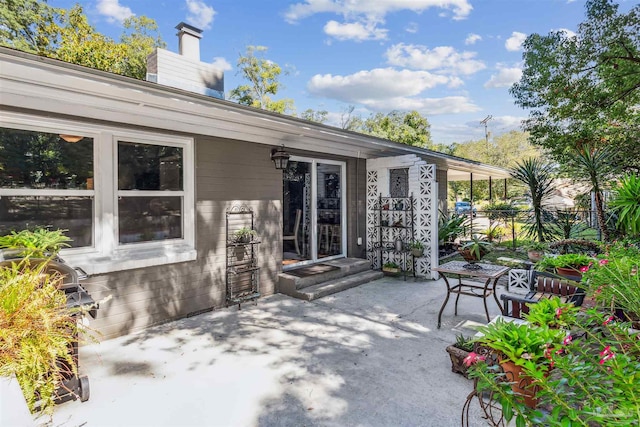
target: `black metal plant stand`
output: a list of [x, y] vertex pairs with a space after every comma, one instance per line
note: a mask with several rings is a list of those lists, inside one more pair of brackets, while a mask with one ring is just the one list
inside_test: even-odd
[[[254, 221], [254, 212], [248, 207], [244, 205], [240, 206], [236, 205], [226, 212], [226, 300], [227, 306], [237, 303], [240, 310], [242, 302], [254, 300], [260, 296], [259, 287], [259, 271], [257, 255], [257, 247], [261, 243], [255, 234]], [[254, 233], [242, 239], [236, 232], [243, 229], [250, 230]]]

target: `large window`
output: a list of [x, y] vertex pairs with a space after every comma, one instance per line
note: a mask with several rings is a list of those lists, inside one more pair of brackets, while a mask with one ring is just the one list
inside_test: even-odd
[[55, 120], [48, 120], [7, 113], [0, 122], [0, 234], [38, 226], [69, 230], [65, 233], [72, 239], [72, 248], [63, 252], [63, 257], [73, 265], [79, 265], [91, 274], [195, 259], [194, 230], [193, 139]]
[[[94, 173], [93, 150], [94, 142], [92, 138], [71, 139], [69, 135], [63, 135], [46, 132], [14, 129], [2, 127], [0, 131], [0, 221], [0, 235], [5, 235], [14, 230], [28, 229], [38, 226], [66, 229], [73, 247], [93, 247], [92, 225], [94, 214]], [[67, 137], [71, 142], [66, 141], [63, 137]]]
[[160, 145], [141, 144], [118, 141], [118, 218], [119, 242], [123, 244], [137, 242], [182, 238], [183, 162], [183, 149], [179, 147]]

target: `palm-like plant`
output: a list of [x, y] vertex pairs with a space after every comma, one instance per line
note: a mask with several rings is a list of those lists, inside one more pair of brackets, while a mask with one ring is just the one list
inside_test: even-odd
[[531, 199], [532, 211], [532, 215], [525, 229], [528, 237], [533, 237], [542, 242], [547, 241], [551, 236], [552, 232], [546, 224], [545, 218], [549, 215], [544, 206], [544, 204], [552, 194], [554, 190], [553, 185], [554, 173], [551, 165], [538, 158], [528, 158], [518, 163], [511, 172], [513, 177], [527, 186]]
[[611, 172], [612, 167], [611, 163], [612, 151], [608, 146], [596, 146], [592, 144], [581, 144], [576, 147], [572, 157], [573, 161], [570, 167], [576, 171], [580, 175], [586, 175], [594, 194], [596, 214], [599, 227], [601, 231], [603, 240], [608, 242], [609, 236], [604, 209], [603, 197], [601, 183], [604, 178]]
[[640, 235], [640, 176], [634, 174], [630, 174], [623, 177], [620, 182], [613, 199], [609, 202], [609, 206], [618, 214], [618, 228], [620, 229], [631, 237]]

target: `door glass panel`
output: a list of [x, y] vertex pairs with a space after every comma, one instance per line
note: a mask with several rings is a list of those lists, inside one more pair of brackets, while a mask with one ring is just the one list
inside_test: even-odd
[[287, 265], [312, 259], [311, 248], [311, 182], [311, 174], [312, 166], [311, 162], [295, 161], [290, 161], [287, 168], [283, 173], [283, 264]]
[[342, 254], [342, 237], [341, 184], [342, 178], [340, 165], [317, 163], [317, 223], [318, 227], [317, 244], [318, 258]]

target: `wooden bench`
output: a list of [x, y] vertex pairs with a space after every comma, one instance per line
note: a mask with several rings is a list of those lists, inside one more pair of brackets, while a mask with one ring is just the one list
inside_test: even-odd
[[551, 298], [557, 296], [564, 302], [570, 302], [577, 306], [581, 306], [585, 295], [584, 291], [580, 288], [578, 282], [557, 276], [550, 273], [535, 271], [532, 275], [530, 285], [530, 290], [526, 295], [521, 296], [510, 294], [502, 294], [500, 297], [503, 302], [503, 315], [515, 318], [522, 318], [523, 314], [528, 313], [530, 304], [534, 304], [543, 298]]

